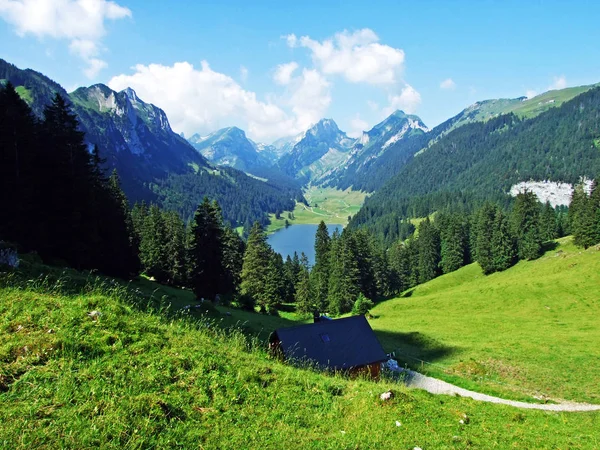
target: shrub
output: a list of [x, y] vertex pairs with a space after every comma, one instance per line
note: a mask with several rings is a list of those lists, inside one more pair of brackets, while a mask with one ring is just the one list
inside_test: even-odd
[[369, 299], [365, 297], [361, 292], [355, 302], [352, 310], [352, 314], [357, 315], [364, 315], [368, 313], [370, 309], [374, 307], [374, 303]]

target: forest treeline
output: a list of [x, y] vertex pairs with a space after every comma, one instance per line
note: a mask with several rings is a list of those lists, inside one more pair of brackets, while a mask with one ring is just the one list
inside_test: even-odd
[[400, 238], [397, 224], [405, 218], [424, 217], [434, 212], [451, 208], [471, 213], [488, 201], [507, 207], [512, 200], [508, 194], [512, 185], [524, 180], [544, 180], [577, 183], [582, 175], [592, 179], [600, 170], [600, 88], [594, 88], [557, 107], [549, 110], [532, 119], [523, 120], [513, 114], [502, 115], [489, 120], [464, 125], [444, 135], [420, 152], [405, 165], [380, 189], [366, 200], [364, 206], [353, 218], [350, 227], [366, 226], [389, 244]]

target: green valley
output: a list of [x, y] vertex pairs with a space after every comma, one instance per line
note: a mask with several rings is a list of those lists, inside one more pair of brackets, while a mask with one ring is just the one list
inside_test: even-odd
[[310, 186], [304, 192], [304, 196], [308, 203], [308, 206], [303, 203], [297, 202], [294, 211], [284, 211], [278, 220], [274, 214], [270, 215], [270, 224], [267, 228], [267, 232], [273, 232], [286, 227], [286, 220], [290, 225], [297, 224], [318, 224], [322, 221], [329, 224], [338, 224], [347, 225], [349, 217], [354, 216], [360, 209], [367, 195], [362, 192], [349, 189], [343, 190], [332, 188], [314, 186]]

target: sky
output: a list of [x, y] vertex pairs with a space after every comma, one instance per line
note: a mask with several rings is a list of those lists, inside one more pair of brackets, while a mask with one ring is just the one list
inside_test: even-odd
[[553, 89], [600, 82], [600, 1], [501, 1], [471, 0], [377, 1], [246, 1], [63, 0], [0, 0], [0, 57], [20, 67], [38, 70], [70, 90], [102, 82], [117, 91], [131, 86], [141, 99], [164, 109], [175, 132], [206, 134], [226, 126], [239, 126], [255, 141], [269, 143], [278, 138], [297, 135], [322, 118], [331, 118], [350, 135], [356, 137], [397, 109], [417, 115], [431, 128], [479, 100], [531, 96]]

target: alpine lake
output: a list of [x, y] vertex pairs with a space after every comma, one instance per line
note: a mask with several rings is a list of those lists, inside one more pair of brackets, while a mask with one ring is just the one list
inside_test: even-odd
[[[306, 255], [310, 266], [314, 265], [315, 259], [315, 251], [314, 247], [315, 241], [315, 235], [318, 228], [318, 224], [295, 224], [285, 228], [281, 229], [268, 236], [267, 240], [275, 252], [280, 253], [285, 261], [288, 256], [293, 257], [295, 251], [299, 257], [303, 251]], [[338, 224], [328, 224], [327, 226], [330, 236], [336, 229], [341, 232], [344, 225]]]

